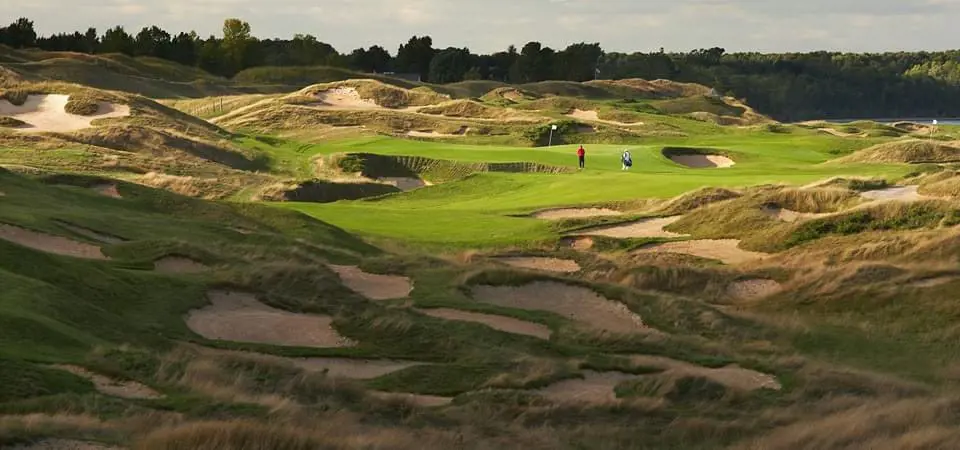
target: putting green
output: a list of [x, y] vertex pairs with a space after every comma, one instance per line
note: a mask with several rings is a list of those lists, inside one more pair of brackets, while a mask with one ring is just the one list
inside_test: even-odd
[[[835, 176], [863, 176], [898, 177], [911, 170], [906, 165], [843, 165], [822, 163], [873, 142], [868, 140], [855, 141], [829, 136], [762, 133], [741, 133], [696, 138], [666, 139], [646, 145], [587, 145], [587, 169], [565, 174], [481, 173], [456, 181], [374, 200], [344, 201], [329, 204], [285, 203], [281, 207], [294, 209], [362, 235], [403, 240], [415, 244], [473, 247], [515, 245], [548, 239], [557, 236], [549, 224], [536, 218], [508, 217], [550, 207], [602, 204], [607, 202], [649, 198], [668, 198], [703, 187], [744, 187], [765, 184], [803, 184]], [[336, 142], [322, 145], [321, 154], [361, 152], [401, 156], [417, 156], [468, 162], [533, 162], [576, 168], [575, 145], [533, 148], [499, 147], [413, 141], [379, 137]], [[734, 167], [700, 169], [684, 167], [669, 160], [661, 154], [664, 146], [686, 146], [721, 149], [737, 163]], [[623, 149], [631, 150], [635, 166], [628, 172], [621, 171], [619, 159]]]

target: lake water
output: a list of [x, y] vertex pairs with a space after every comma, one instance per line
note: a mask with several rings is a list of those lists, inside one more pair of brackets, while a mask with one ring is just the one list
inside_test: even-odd
[[937, 120], [939, 125], [960, 125], [960, 118], [863, 118], [859, 119], [829, 119], [824, 121], [834, 123], [845, 123], [862, 120], [867, 120], [880, 123], [888, 124], [898, 122], [910, 122], [922, 124], [932, 124], [933, 120]]

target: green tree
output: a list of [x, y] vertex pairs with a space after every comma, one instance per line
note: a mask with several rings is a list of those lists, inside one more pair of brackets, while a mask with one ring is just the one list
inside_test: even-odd
[[123, 26], [117, 26], [106, 31], [101, 39], [98, 51], [101, 53], [121, 53], [129, 55], [133, 55], [136, 48], [136, 42], [134, 38], [124, 30]]
[[156, 26], [144, 27], [136, 36], [135, 41], [134, 54], [140, 56], [152, 56], [162, 58], [169, 59], [171, 55], [172, 40], [170, 34]]
[[37, 34], [34, 28], [34, 23], [27, 18], [21, 17], [7, 27], [0, 29], [0, 43], [16, 48], [24, 48], [35, 47], [37, 44]]
[[464, 75], [473, 65], [471, 59], [471, 54], [467, 48], [459, 49], [451, 47], [439, 52], [431, 61], [428, 78], [431, 83], [445, 83], [458, 82], [464, 80]]
[[231, 73], [241, 70], [245, 67], [245, 63], [249, 60], [254, 40], [251, 34], [251, 27], [248, 23], [235, 18], [229, 18], [224, 21], [223, 30], [223, 36], [221, 49], [224, 53], [223, 57], [223, 61], [226, 65], [225, 69]]
[[557, 54], [554, 70], [557, 78], [565, 80], [582, 82], [594, 79], [595, 75], [595, 70], [598, 69], [599, 62], [604, 53], [599, 43], [590, 44], [582, 43], [571, 45]]
[[433, 44], [431, 36], [422, 36], [424, 37], [413, 36], [406, 45], [401, 45], [398, 50], [396, 60], [396, 70], [401, 71], [410, 72], [419, 74], [423, 77], [427, 76], [429, 72], [431, 62], [437, 52], [432, 46]]

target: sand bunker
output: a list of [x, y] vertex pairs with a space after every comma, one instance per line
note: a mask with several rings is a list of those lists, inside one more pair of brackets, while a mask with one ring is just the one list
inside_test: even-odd
[[542, 339], [550, 339], [552, 332], [549, 327], [535, 323], [504, 316], [463, 311], [454, 309], [441, 308], [435, 309], [416, 310], [419, 312], [429, 316], [446, 320], [470, 322], [483, 324], [497, 330], [514, 334], [518, 334], [536, 337]]
[[92, 187], [92, 189], [102, 195], [109, 197], [119, 199], [124, 197], [118, 192], [116, 184], [100, 184]]
[[409, 296], [413, 288], [413, 284], [409, 278], [400, 276], [372, 274], [364, 272], [355, 266], [328, 265], [331, 269], [337, 273], [345, 286], [354, 291], [372, 300], [381, 300], [405, 298]]
[[582, 232], [582, 234], [615, 238], [651, 238], [662, 237], [666, 238], [677, 237], [683, 237], [688, 235], [670, 232], [663, 229], [664, 227], [676, 222], [684, 216], [678, 216], [669, 217], [646, 219], [622, 225], [607, 226], [589, 229]]
[[97, 391], [103, 394], [116, 397], [131, 399], [156, 399], [164, 397], [152, 389], [140, 383], [133, 381], [120, 381], [98, 374], [89, 371], [80, 367], [69, 365], [56, 365], [55, 368], [69, 372], [81, 377], [87, 379], [93, 383]]
[[28, 126], [15, 129], [22, 132], [66, 132], [79, 130], [92, 127], [91, 121], [98, 119], [130, 116], [130, 110], [129, 106], [100, 102], [96, 115], [84, 116], [67, 113], [65, 107], [69, 100], [69, 95], [53, 94], [51, 95], [29, 95], [25, 103], [19, 106], [11, 104], [8, 100], [0, 100], [0, 116], [10, 116], [28, 124]]
[[0, 224], [0, 238], [27, 247], [37, 250], [55, 254], [80, 258], [103, 260], [111, 259], [102, 253], [99, 247], [65, 238], [41, 233], [10, 225]]
[[609, 120], [599, 119], [599, 111], [588, 111], [576, 109], [564, 116], [581, 120], [605, 123], [623, 126], [641, 126], [645, 124], [642, 122], [635, 122], [629, 123]]
[[739, 299], [750, 300], [762, 298], [775, 294], [781, 291], [782, 287], [779, 283], [773, 280], [763, 279], [753, 279], [734, 282], [727, 287], [727, 292], [731, 297]]
[[507, 265], [522, 268], [543, 271], [566, 273], [572, 273], [580, 271], [582, 269], [576, 261], [544, 257], [500, 257], [495, 259]]
[[332, 327], [332, 318], [327, 316], [298, 314], [273, 308], [258, 301], [253, 294], [241, 292], [225, 291], [212, 291], [207, 294], [213, 305], [190, 312], [186, 321], [189, 328], [198, 334], [208, 339], [290, 346], [315, 347], [349, 347], [357, 344], [339, 335]]
[[558, 382], [537, 391], [540, 395], [557, 402], [572, 403], [609, 403], [618, 401], [614, 389], [620, 383], [638, 378], [639, 376], [616, 372], [598, 372], [586, 371], [584, 379], [571, 379]]
[[577, 237], [573, 238], [569, 238], [562, 241], [571, 248], [578, 251], [587, 251], [593, 248], [595, 242], [592, 238], [588, 237]]
[[109, 446], [97, 443], [83, 441], [59, 439], [46, 439], [30, 444], [16, 445], [4, 448], [10, 450], [121, 450], [121, 447]]
[[436, 138], [439, 137], [461, 137], [465, 136], [465, 133], [446, 134], [433, 131], [421, 131], [411, 130], [406, 133], [407, 136], [416, 137]]
[[703, 258], [718, 260], [726, 264], [738, 264], [765, 258], [767, 254], [743, 250], [738, 247], [740, 241], [733, 239], [725, 239], [721, 240], [698, 240], [671, 242], [653, 245], [636, 250], [635, 253], [674, 253], [687, 254]]
[[679, 376], [694, 376], [706, 378], [732, 389], [748, 391], [760, 389], [768, 389], [779, 390], [783, 387], [774, 376], [732, 365], [720, 368], [708, 368], [664, 357], [641, 355], [635, 355], [630, 358], [633, 365], [660, 368], [665, 370], [664, 375], [671, 374]]
[[690, 168], [727, 168], [735, 165], [734, 161], [724, 156], [717, 155], [695, 154], [688, 154], [686, 155], [672, 155], [667, 157], [673, 162]]
[[936, 277], [917, 280], [910, 282], [910, 286], [915, 287], [922, 288], [926, 288], [939, 286], [943, 285], [948, 284], [956, 280], [958, 278], [951, 276], [939, 276], [941, 277]]
[[867, 191], [861, 193], [861, 197], [878, 202], [881, 201], [902, 201], [906, 202], [917, 201], [932, 198], [918, 194], [918, 186], [914, 185], [913, 186], [893, 187], [883, 189]]
[[478, 286], [473, 289], [473, 296], [478, 301], [503, 307], [530, 310], [540, 310], [552, 312], [602, 331], [614, 333], [640, 333], [653, 331], [644, 325], [639, 315], [634, 313], [622, 303], [607, 299], [588, 289], [556, 282], [535, 282], [520, 287], [506, 286]]
[[60, 226], [74, 233], [87, 238], [110, 244], [115, 244], [125, 242], [125, 240], [115, 236], [109, 235], [65, 222], [57, 222]]
[[437, 396], [403, 393], [398, 393], [375, 391], [367, 391], [371, 396], [383, 400], [401, 400], [416, 406], [429, 407], [445, 406], [451, 403], [454, 398]]
[[361, 380], [377, 378], [381, 376], [420, 364], [421, 363], [386, 360], [370, 360], [339, 358], [302, 358], [289, 360], [296, 366], [307, 371], [318, 372], [326, 372], [327, 376], [338, 378], [361, 379]]
[[154, 264], [154, 270], [162, 273], [183, 274], [200, 273], [208, 270], [210, 268], [205, 265], [184, 257], [168, 256], [155, 261]]
[[334, 108], [351, 109], [377, 109], [381, 108], [373, 99], [363, 99], [355, 88], [340, 87], [317, 93], [315, 96], [321, 103], [313, 106], [322, 106]]
[[542, 211], [533, 214], [532, 216], [539, 219], [554, 220], [570, 219], [587, 218], [609, 216], [618, 216], [623, 214], [622, 212], [610, 209], [602, 208], [570, 208], [568, 209], [558, 209]]
[[408, 191], [417, 189], [430, 185], [425, 181], [419, 178], [405, 177], [383, 177], [376, 180], [381, 183], [392, 185], [403, 191]]
[[815, 219], [831, 215], [828, 213], [804, 213], [781, 208], [771, 205], [764, 205], [762, 208], [762, 212], [767, 215], [778, 220], [786, 222], [795, 222]]

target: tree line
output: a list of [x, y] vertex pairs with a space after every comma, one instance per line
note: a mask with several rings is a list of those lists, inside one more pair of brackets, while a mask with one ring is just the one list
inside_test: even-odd
[[247, 68], [265, 66], [335, 66], [366, 72], [411, 74], [431, 83], [448, 83], [470, 80], [492, 80], [517, 84], [550, 80], [585, 81], [594, 79], [661, 78], [708, 85], [724, 93], [742, 98], [759, 110], [784, 121], [814, 118], [897, 117], [940, 117], [960, 115], [960, 51], [863, 54], [820, 52], [782, 54], [730, 53], [719, 47], [684, 52], [620, 53], [603, 51], [599, 43], [576, 43], [559, 51], [535, 42], [489, 54], [475, 54], [467, 48], [436, 48], [430, 36], [413, 36], [393, 53], [378, 45], [342, 53], [310, 34], [296, 34], [290, 39], [256, 39], [248, 23], [238, 19], [226, 19], [220, 36], [201, 37], [195, 32], [173, 34], [156, 26], [144, 27], [134, 35], [119, 25], [100, 33], [95, 29], [41, 36], [36, 33], [33, 22], [26, 17], [0, 29], [0, 43], [11, 47], [90, 53], [120, 53], [132, 56], [152, 56], [199, 68], [227, 78]]

